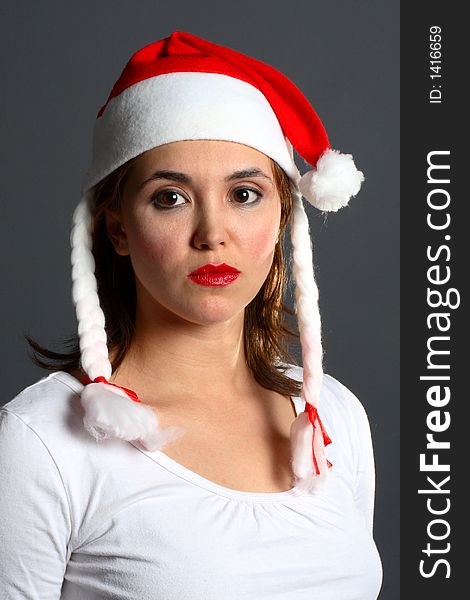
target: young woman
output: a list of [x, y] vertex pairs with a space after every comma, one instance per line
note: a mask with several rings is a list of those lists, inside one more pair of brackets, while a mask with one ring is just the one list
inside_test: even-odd
[[[382, 582], [381, 561], [373, 539], [374, 457], [368, 420], [360, 401], [333, 377], [323, 374], [318, 294], [313, 275], [311, 243], [302, 195], [322, 211], [336, 211], [358, 192], [363, 178], [351, 158], [331, 149], [320, 119], [299, 89], [280, 72], [262, 62], [179, 30], [133, 54], [97, 117], [94, 136], [93, 158], [74, 217], [71, 235], [73, 294], [79, 330], [70, 353], [52, 353], [31, 340], [37, 364], [52, 371], [2, 407], [0, 426], [1, 497], [0, 502], [0, 568], [3, 592], [8, 598], [149, 599], [376, 599]], [[303, 367], [297, 366], [289, 354], [289, 311], [282, 302], [287, 280], [283, 244], [287, 223], [290, 227], [295, 295]], [[313, 168], [301, 177], [293, 159], [293, 148]]]

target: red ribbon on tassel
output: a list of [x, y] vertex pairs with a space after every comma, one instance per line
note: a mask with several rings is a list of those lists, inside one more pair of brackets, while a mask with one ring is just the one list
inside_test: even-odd
[[99, 382], [119, 388], [126, 392], [126, 393], [133, 401], [137, 402], [141, 402], [137, 395], [134, 391], [119, 385], [110, 382], [106, 380], [105, 376], [99, 376], [92, 381], [87, 375], [85, 379], [85, 384], [95, 383], [99, 383]]
[[[313, 461], [315, 469], [316, 475], [320, 475], [320, 470], [318, 464], [315, 453], [314, 444], [316, 429], [315, 420], [318, 420], [323, 438], [324, 445], [325, 447], [331, 443], [331, 440], [327, 433], [319, 416], [317, 408], [307, 402], [306, 403], [305, 409], [308, 415], [310, 423], [312, 424], [313, 430], [312, 449]], [[326, 460], [328, 468], [332, 468], [332, 463], [327, 459]]]

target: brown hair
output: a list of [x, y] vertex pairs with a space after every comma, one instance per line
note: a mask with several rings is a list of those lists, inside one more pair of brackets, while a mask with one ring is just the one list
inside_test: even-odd
[[[289, 339], [300, 337], [287, 327], [287, 319], [295, 314], [283, 301], [288, 282], [283, 247], [285, 230], [292, 211], [293, 199], [289, 178], [276, 162], [271, 159], [271, 165], [281, 204], [281, 215], [279, 240], [276, 245], [271, 269], [263, 285], [256, 296], [245, 309], [244, 324], [244, 344], [247, 363], [259, 385], [284, 395], [299, 396], [301, 383], [284, 375], [285, 369], [279, 363], [296, 363], [289, 351]], [[92, 208], [92, 250], [95, 260], [95, 270], [100, 304], [105, 316], [107, 343], [113, 371], [117, 369], [128, 351], [134, 332], [136, 301], [134, 274], [129, 256], [121, 256], [116, 253], [107, 233], [105, 218], [105, 209], [113, 210], [118, 209], [127, 175], [136, 159], [132, 159], [110, 174], [95, 186]], [[64, 370], [68, 372], [81, 368], [78, 333], [74, 333], [63, 342], [71, 349], [65, 352], [56, 352], [42, 346], [26, 334], [25, 339], [36, 354], [29, 357], [37, 366], [50, 371]]]

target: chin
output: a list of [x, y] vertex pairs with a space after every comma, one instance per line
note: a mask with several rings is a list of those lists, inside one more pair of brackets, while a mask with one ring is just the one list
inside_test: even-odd
[[186, 321], [193, 324], [204, 325], [227, 322], [239, 317], [241, 312], [243, 317], [244, 310], [256, 295], [258, 289], [254, 290], [245, 290], [245, 294], [226, 294], [227, 290], [222, 293], [196, 294], [180, 294], [179, 298], [175, 295], [167, 296], [166, 298], [154, 296], [152, 303], [155, 303], [157, 314], [160, 314], [163, 319], [173, 319]]
[[229, 306], [225, 303], [205, 302], [203, 306], [199, 306], [197, 311], [192, 310], [190, 315], [188, 314], [188, 320], [202, 325], [218, 323], [230, 321], [240, 315], [240, 313], [244, 311], [244, 306]]

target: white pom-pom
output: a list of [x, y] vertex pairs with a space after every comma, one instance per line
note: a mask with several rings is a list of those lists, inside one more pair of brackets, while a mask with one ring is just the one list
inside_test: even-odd
[[302, 176], [299, 182], [299, 189], [303, 196], [314, 206], [320, 210], [335, 212], [348, 204], [350, 198], [358, 193], [364, 178], [364, 174], [356, 168], [352, 155], [339, 153], [339, 151], [328, 149], [321, 156], [317, 162], [316, 168], [309, 171]]
[[85, 410], [84, 425], [88, 433], [98, 441], [110, 438], [117, 438], [128, 441], [138, 440], [148, 451], [154, 451], [161, 448], [168, 443], [180, 437], [186, 432], [183, 428], [171, 427], [164, 430], [160, 428], [156, 414], [150, 407], [129, 398], [125, 391], [117, 387], [100, 382], [87, 384], [81, 392], [81, 404]]
[[316, 475], [313, 460], [312, 447], [314, 432], [313, 427], [310, 422], [309, 417], [307, 412], [302, 412], [296, 417], [291, 426], [290, 434], [290, 438], [292, 462], [292, 468], [296, 479], [295, 486], [308, 492], [312, 492], [322, 488], [326, 481], [328, 469], [320, 432], [315, 435], [315, 454], [319, 467], [320, 473]]

